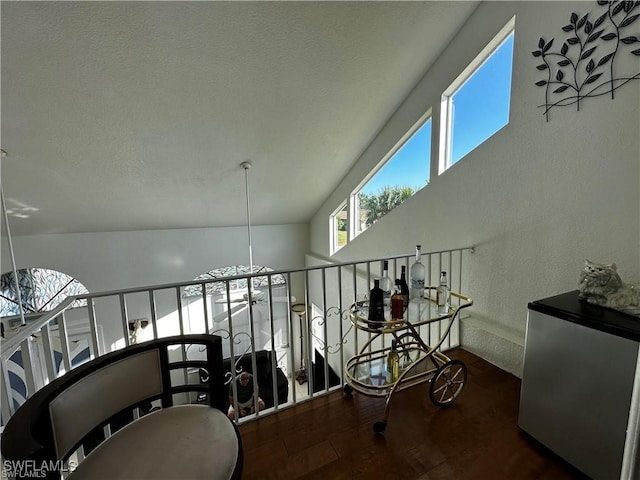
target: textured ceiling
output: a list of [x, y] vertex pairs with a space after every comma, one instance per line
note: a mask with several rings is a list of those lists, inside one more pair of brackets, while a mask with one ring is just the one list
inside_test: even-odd
[[1, 148], [9, 153], [2, 160], [2, 185], [13, 235], [242, 225], [245, 221], [244, 174], [239, 163], [251, 159], [250, 175], [253, 225], [307, 222], [472, 12], [478, 2], [20, 2], [1, 1]]

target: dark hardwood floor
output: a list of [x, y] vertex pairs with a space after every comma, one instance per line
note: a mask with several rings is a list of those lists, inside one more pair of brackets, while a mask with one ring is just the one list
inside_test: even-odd
[[368, 397], [358, 393], [347, 395], [340, 391], [240, 426], [244, 449], [244, 479], [330, 479], [511, 480], [543, 479], [548, 480], [581, 479], [585, 477], [521, 432], [517, 426], [520, 380], [464, 350], [448, 351], [449, 357], [462, 359], [468, 367], [468, 378], [464, 390], [453, 405], [439, 409], [430, 402], [426, 383], [394, 394], [391, 400], [389, 419], [384, 435], [374, 434], [373, 423], [384, 418], [384, 399]]

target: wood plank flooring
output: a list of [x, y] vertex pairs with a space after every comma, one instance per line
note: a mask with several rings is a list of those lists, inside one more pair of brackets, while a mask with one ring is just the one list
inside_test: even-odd
[[580, 473], [522, 433], [517, 426], [520, 380], [470, 353], [458, 349], [447, 353], [452, 358], [459, 358], [467, 365], [468, 379], [463, 392], [453, 405], [443, 408], [436, 407], [429, 401], [426, 383], [395, 394], [391, 400], [388, 424], [384, 435], [374, 434], [373, 423], [384, 418], [384, 399], [368, 397], [358, 393], [347, 395], [340, 391], [244, 424], [240, 426], [244, 450], [244, 479], [386, 479], [429, 480], [519, 480], [535, 479], [548, 480], [586, 479]]

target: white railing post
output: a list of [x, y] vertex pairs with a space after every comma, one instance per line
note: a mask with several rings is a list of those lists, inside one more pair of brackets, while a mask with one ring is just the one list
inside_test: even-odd
[[181, 294], [179, 286], [175, 287], [176, 299], [176, 304], [178, 316], [179, 330], [181, 336], [185, 334], [184, 324], [184, 320], [182, 300]]
[[324, 364], [324, 390], [328, 392], [330, 383], [329, 370], [328, 345], [329, 338], [328, 331], [328, 312], [326, 288], [326, 268], [322, 268], [321, 272], [322, 284], [322, 301], [323, 323], [323, 332], [324, 340], [323, 344]]
[[57, 377], [57, 373], [54, 368], [54, 364], [55, 360], [54, 355], [54, 349], [52, 345], [51, 338], [51, 333], [49, 324], [45, 324], [41, 329], [43, 346], [43, 352], [46, 371], [46, 376], [44, 379], [45, 384], [50, 382]]
[[[64, 312], [62, 312], [59, 317], [58, 324], [58, 329], [60, 338], [60, 342], [62, 351], [62, 355], [65, 372], [70, 371], [72, 367], [71, 362], [69, 349], [68, 334], [66, 320]], [[59, 371], [55, 374], [59, 376]]]
[[124, 342], [125, 346], [129, 346], [131, 343], [130, 337], [131, 338], [129, 327], [128, 315], [127, 308], [126, 299], [124, 294], [118, 295], [119, 299], [120, 310], [123, 333]]
[[306, 374], [307, 381], [309, 385], [309, 394], [312, 396], [315, 390], [314, 385], [315, 380], [313, 377], [313, 366], [311, 352], [313, 345], [311, 338], [312, 327], [313, 323], [313, 307], [310, 301], [310, 294], [309, 271], [304, 271], [305, 287], [305, 314], [303, 319], [301, 336], [303, 337], [303, 344], [304, 346], [301, 353], [305, 358], [304, 367]]
[[97, 324], [95, 314], [95, 306], [93, 298], [90, 298], [87, 305], [88, 309], [90, 334], [92, 349], [92, 358], [96, 358], [102, 354], [99, 344], [97, 336]]
[[10, 383], [8, 367], [7, 363], [8, 363], [10, 357], [1, 359], [3, 360], [0, 362], [1, 374], [0, 382], [1, 380], [1, 393], [0, 402], [3, 426], [4, 426], [15, 411], [15, 406], [13, 396], [13, 394]]
[[27, 398], [33, 394], [36, 390], [36, 385], [34, 379], [34, 374], [32, 353], [31, 342], [32, 342], [31, 337], [24, 340], [20, 347], [23, 369], [24, 369], [26, 386], [27, 390]]
[[206, 284], [201, 282], [201, 290], [202, 298], [203, 312], [205, 328], [205, 333], [209, 333], [212, 326], [209, 325], [209, 316], [208, 303], [206, 289]]
[[[344, 312], [343, 298], [342, 283], [342, 266], [338, 264], [337, 269], [337, 280], [339, 309], [338, 316], [338, 321], [339, 325], [338, 332], [340, 344], [339, 354], [340, 358], [339, 362], [340, 366], [343, 366], [345, 361], [343, 344], [344, 338], [343, 311]], [[341, 384], [344, 384], [344, 376], [341, 368], [339, 375], [341, 380]]]
[[149, 303], [151, 319], [152, 326], [153, 332], [153, 338], [156, 339], [158, 338], [157, 314], [156, 307], [155, 290], [149, 290], [148, 295], [149, 293]]

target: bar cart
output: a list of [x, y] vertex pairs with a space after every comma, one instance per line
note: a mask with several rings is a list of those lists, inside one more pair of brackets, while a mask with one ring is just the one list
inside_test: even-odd
[[[420, 302], [411, 301], [403, 320], [378, 322], [368, 320], [368, 302], [358, 302], [350, 308], [350, 321], [356, 329], [372, 333], [369, 338], [356, 355], [348, 359], [345, 364], [345, 393], [351, 394], [354, 390], [365, 395], [386, 398], [383, 421], [374, 422], [373, 430], [381, 435], [386, 429], [391, 398], [396, 392], [423, 382], [429, 382], [428, 392], [431, 402], [437, 406], [445, 406], [451, 404], [461, 393], [467, 378], [466, 366], [462, 361], [448, 358], [441, 349], [461, 311], [473, 304], [472, 299], [461, 294], [450, 291], [450, 305], [447, 312], [439, 314], [435, 299], [436, 287], [426, 287], [424, 300]], [[395, 341], [400, 364], [400, 371], [396, 379], [389, 373], [387, 367], [387, 358], [392, 346], [380, 346], [388, 342], [383, 342], [385, 335], [391, 335]]]

